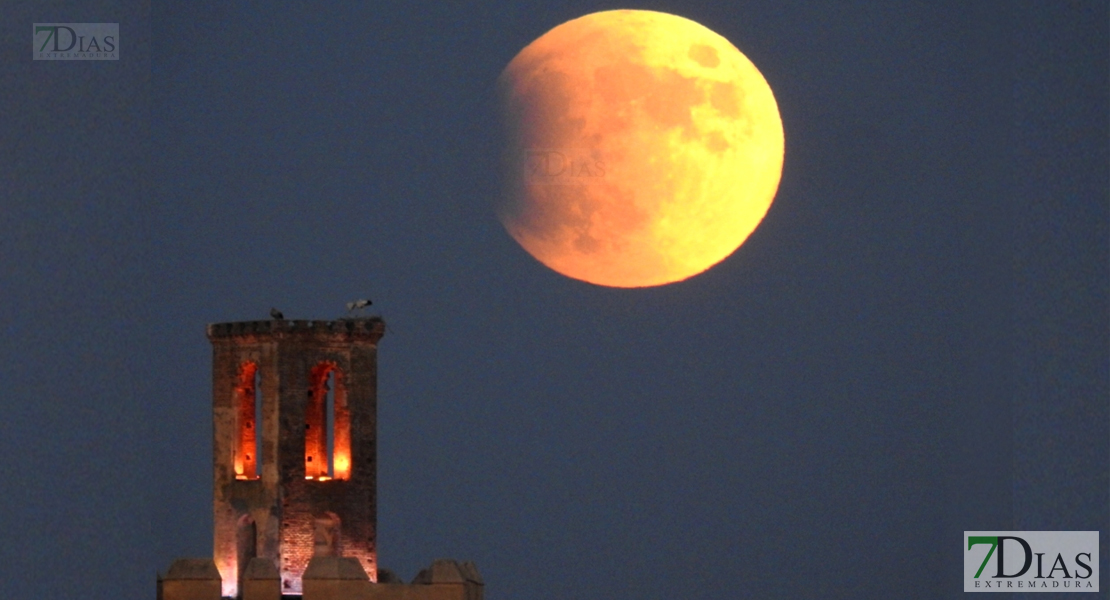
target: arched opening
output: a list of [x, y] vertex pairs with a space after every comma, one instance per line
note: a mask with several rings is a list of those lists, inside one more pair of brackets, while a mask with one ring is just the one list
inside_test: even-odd
[[334, 363], [322, 362], [312, 369], [306, 406], [305, 429], [305, 466], [306, 478], [324, 481], [331, 479], [347, 480], [350, 475], [350, 419], [342, 373]]
[[236, 406], [237, 438], [234, 448], [234, 470], [236, 479], [258, 479], [261, 471], [260, 451], [261, 447], [261, 436], [257, 433], [258, 425], [261, 421], [261, 400], [260, 377], [256, 362], [246, 362], [241, 365], [236, 388]]
[[261, 384], [261, 373], [256, 368], [255, 373], [254, 398], [254, 410], [255, 414], [254, 427], [256, 432], [255, 439], [255, 446], [254, 459], [255, 469], [254, 473], [256, 478], [260, 478], [262, 470], [263, 460], [262, 462], [263, 454], [262, 448], [263, 444], [263, 437], [262, 433], [263, 425], [263, 402]]
[[254, 519], [249, 515], [244, 515], [237, 521], [236, 536], [237, 545], [236, 560], [236, 569], [239, 594], [243, 588], [243, 579], [247, 566], [252, 558], [257, 557], [257, 529]]

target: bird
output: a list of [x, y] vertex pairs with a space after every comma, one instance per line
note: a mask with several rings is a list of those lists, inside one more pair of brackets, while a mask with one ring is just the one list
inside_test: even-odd
[[273, 319], [278, 320], [283, 320], [284, 316], [282, 312], [272, 307], [270, 310], [270, 315]]
[[360, 299], [347, 303], [346, 305], [348, 312], [352, 312], [363, 309], [371, 305], [372, 305], [372, 301], [368, 299]]

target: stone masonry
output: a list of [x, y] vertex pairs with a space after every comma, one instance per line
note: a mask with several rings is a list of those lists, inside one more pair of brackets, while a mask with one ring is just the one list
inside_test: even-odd
[[[303, 574], [313, 556], [355, 557], [372, 582], [377, 580], [376, 537], [376, 351], [386, 326], [380, 318], [328, 321], [277, 320], [212, 324], [207, 332], [213, 347], [214, 559], [223, 581], [222, 596], [238, 596], [242, 569], [255, 557], [270, 559], [279, 569], [282, 594], [301, 594]], [[332, 456], [328, 456], [326, 430], [330, 430]], [[329, 419], [324, 408], [330, 403], [334, 415]]]
[[206, 332], [213, 348], [213, 403], [214, 549], [212, 557], [176, 559], [166, 576], [157, 579], [157, 600], [278, 600], [283, 597], [293, 600], [482, 600], [485, 587], [474, 564], [440, 558], [407, 584], [377, 565], [376, 509], [377, 346], [386, 328], [379, 317], [331, 321], [275, 320], [210, 324]]

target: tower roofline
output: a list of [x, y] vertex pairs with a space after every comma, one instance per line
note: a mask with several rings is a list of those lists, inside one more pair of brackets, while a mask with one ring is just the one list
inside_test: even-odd
[[385, 323], [379, 315], [363, 318], [346, 318], [335, 320], [293, 320], [279, 319], [217, 323], [207, 325], [207, 336], [211, 341], [226, 340], [300, 338], [314, 338], [324, 340], [341, 340], [364, 341], [376, 344], [385, 333]]

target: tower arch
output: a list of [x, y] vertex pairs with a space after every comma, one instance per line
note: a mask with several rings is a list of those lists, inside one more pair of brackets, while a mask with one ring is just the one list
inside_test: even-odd
[[235, 393], [237, 441], [233, 446], [234, 456], [233, 467], [236, 480], [258, 479], [260, 463], [257, 450], [259, 439], [257, 419], [260, 398], [258, 382], [259, 375], [257, 362], [247, 361], [241, 364]]
[[347, 480], [350, 476], [351, 443], [350, 414], [342, 369], [334, 361], [322, 361], [312, 368], [309, 376], [310, 386], [307, 396], [305, 415], [305, 463], [306, 479], [325, 480]]

